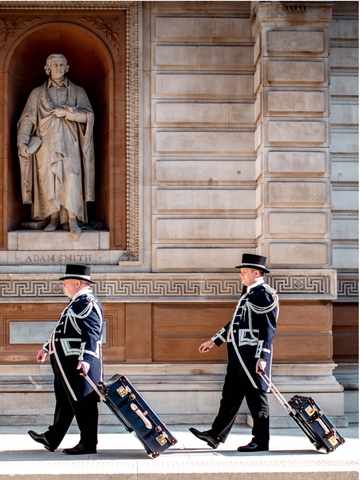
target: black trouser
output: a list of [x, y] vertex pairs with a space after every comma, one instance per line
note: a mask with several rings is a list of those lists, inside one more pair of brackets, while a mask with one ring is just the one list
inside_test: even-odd
[[222, 396], [218, 414], [214, 420], [210, 432], [211, 436], [219, 438], [220, 441], [224, 443], [231, 430], [243, 400], [245, 398], [253, 419], [253, 425], [252, 434], [256, 443], [261, 446], [268, 448], [269, 444], [269, 409], [267, 395], [261, 388], [256, 389], [249, 380], [246, 374], [239, 365], [238, 359], [230, 355], [228, 367], [222, 392]]
[[56, 401], [54, 416], [53, 425], [49, 427], [45, 435], [52, 448], [56, 449], [61, 442], [68, 430], [74, 417], [75, 417], [80, 431], [80, 443], [90, 449], [95, 448], [97, 444], [98, 412], [98, 398], [97, 393], [93, 392], [80, 401], [75, 401], [72, 397], [66, 386], [53, 356], [51, 354], [51, 363], [54, 374], [54, 386]]

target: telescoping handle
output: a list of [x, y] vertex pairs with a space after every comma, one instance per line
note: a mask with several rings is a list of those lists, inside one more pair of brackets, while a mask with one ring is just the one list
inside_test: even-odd
[[284, 397], [270, 379], [264, 372], [262, 376], [265, 382], [268, 386], [270, 390], [281, 404], [288, 413], [294, 416], [297, 415], [295, 411], [290, 405]]
[[91, 386], [93, 389], [99, 396], [102, 401], [106, 402], [106, 398], [101, 392], [97, 386], [95, 384], [90, 378], [88, 375], [84, 375], [84, 377]]

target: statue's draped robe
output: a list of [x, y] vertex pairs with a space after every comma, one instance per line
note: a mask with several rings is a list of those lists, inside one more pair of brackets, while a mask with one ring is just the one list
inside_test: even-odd
[[[94, 114], [87, 96], [83, 88], [75, 85], [66, 78], [63, 83], [63, 100], [56, 106], [56, 96], [50, 94], [51, 80], [33, 90], [29, 97], [18, 124], [18, 144], [23, 143], [27, 144], [31, 151], [31, 146], [35, 145], [33, 154], [28, 160], [20, 156], [22, 193], [23, 203], [32, 205], [32, 218], [37, 220], [46, 218], [60, 210], [60, 223], [67, 222], [67, 211], [74, 213], [81, 222], [87, 222], [86, 202], [95, 200], [94, 188], [95, 174], [95, 167], [93, 137]], [[72, 114], [72, 122], [63, 117], [59, 118], [53, 115], [56, 107], [66, 107]], [[36, 142], [41, 143], [40, 148], [36, 149]]]

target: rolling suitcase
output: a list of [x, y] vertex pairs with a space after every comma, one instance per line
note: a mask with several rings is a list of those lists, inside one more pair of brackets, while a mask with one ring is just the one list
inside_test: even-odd
[[98, 394], [101, 399], [108, 407], [125, 427], [128, 432], [134, 434], [142, 444], [150, 457], [155, 458], [171, 446], [177, 444], [177, 439], [170, 432], [165, 425], [152, 410], [128, 379], [124, 376], [116, 374], [106, 383], [102, 383], [96, 386], [88, 376], [85, 377], [92, 387]]
[[266, 374], [264, 374], [265, 383], [269, 386], [270, 390], [288, 413], [302, 430], [317, 450], [324, 449], [328, 453], [333, 451], [346, 441], [336, 429], [314, 400], [310, 397], [305, 397], [297, 395], [293, 396], [288, 403]]

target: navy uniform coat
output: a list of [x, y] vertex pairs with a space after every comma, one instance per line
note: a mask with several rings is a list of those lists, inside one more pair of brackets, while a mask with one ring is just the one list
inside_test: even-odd
[[262, 282], [247, 288], [240, 298], [232, 319], [229, 323], [213, 336], [212, 339], [218, 347], [227, 341], [229, 362], [239, 371], [240, 376], [247, 377], [254, 388], [259, 388], [267, 392], [268, 387], [262, 379], [262, 375], [256, 374], [255, 367], [258, 359], [263, 357], [267, 362], [265, 372], [270, 379], [271, 373], [272, 349], [273, 338], [275, 333], [278, 313], [278, 297], [275, 291], [266, 284]]
[[43, 348], [49, 351], [50, 354], [54, 355], [57, 366], [70, 393], [73, 399], [79, 401], [93, 391], [91, 387], [82, 375], [80, 375], [77, 366], [79, 361], [84, 361], [90, 363], [90, 368], [88, 375], [96, 385], [102, 380], [102, 345], [103, 313], [101, 304], [90, 288], [83, 289], [74, 296], [62, 313], [60, 318], [48, 341], [44, 344]]

